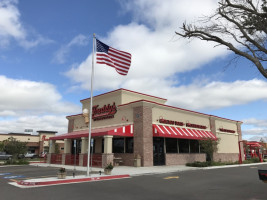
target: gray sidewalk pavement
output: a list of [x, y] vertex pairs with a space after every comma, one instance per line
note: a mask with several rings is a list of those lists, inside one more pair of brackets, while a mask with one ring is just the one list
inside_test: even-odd
[[[131, 176], [136, 176], [148, 174], [161, 174], [166, 173], [177, 172], [193, 170], [205, 170], [212, 169], [225, 168], [238, 167], [242, 167], [254, 165], [260, 165], [267, 164], [267, 161], [262, 163], [245, 164], [239, 165], [231, 165], [217, 166], [200, 168], [196, 167], [188, 167], [184, 165], [163, 166], [140, 167], [120, 166], [115, 166], [113, 170], [112, 171], [112, 175], [118, 175], [127, 174]], [[69, 170], [73, 171], [75, 166], [65, 165], [60, 165], [41, 163], [34, 163], [30, 165], [44, 167], [57, 167], [59, 168], [63, 167], [67, 169], [65, 170]], [[97, 168], [93, 167], [92, 166], [91, 171], [95, 173], [101, 171], [103, 172], [105, 170], [102, 168]], [[86, 174], [87, 168], [88, 167], [83, 167], [77, 166], [75, 168], [78, 171], [84, 171]]]
[[[188, 167], [184, 165], [176, 165], [174, 166], [160, 166], [144, 167], [140, 167], [120, 166], [115, 166], [112, 171], [112, 175], [118, 175], [127, 174], [131, 176], [135, 176], [147, 174], [152, 174], [165, 173], [181, 171], [194, 170], [199, 169], [192, 167]], [[42, 167], [56, 167], [60, 168], [63, 167], [67, 169], [65, 170], [69, 170], [73, 171], [75, 166], [65, 165], [60, 165], [41, 163], [34, 163], [30, 165]], [[104, 168], [99, 168], [93, 167], [92, 166], [91, 171], [95, 173], [100, 171], [104, 173]], [[83, 167], [77, 166], [76, 165], [75, 170], [87, 172], [87, 167]]]

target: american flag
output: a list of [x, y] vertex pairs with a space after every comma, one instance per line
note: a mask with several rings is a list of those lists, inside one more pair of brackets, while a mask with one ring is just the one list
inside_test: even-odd
[[96, 63], [101, 64], [105, 64], [116, 69], [117, 72], [122, 75], [127, 75], [128, 72], [131, 64], [131, 54], [126, 52], [115, 49], [103, 43], [97, 39], [96, 40]]

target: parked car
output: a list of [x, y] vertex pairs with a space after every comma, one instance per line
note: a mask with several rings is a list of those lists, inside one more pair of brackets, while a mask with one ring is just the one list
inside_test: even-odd
[[26, 157], [25, 156], [24, 154], [20, 154], [16, 157], [18, 157], [18, 159], [22, 159]]
[[41, 152], [43, 153], [40, 153], [39, 157], [42, 158], [46, 158], [47, 154], [46, 152]]
[[35, 154], [33, 153], [27, 153], [23, 156], [26, 158], [31, 158], [31, 159], [39, 157]]
[[12, 157], [12, 155], [8, 154], [5, 153], [7, 152], [0, 152], [0, 160], [10, 160]]

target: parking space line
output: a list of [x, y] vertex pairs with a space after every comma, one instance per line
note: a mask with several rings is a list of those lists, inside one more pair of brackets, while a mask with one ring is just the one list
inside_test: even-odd
[[167, 177], [163, 178], [166, 180], [171, 179], [178, 179], [180, 177], [178, 176], [169, 176], [171, 177]]

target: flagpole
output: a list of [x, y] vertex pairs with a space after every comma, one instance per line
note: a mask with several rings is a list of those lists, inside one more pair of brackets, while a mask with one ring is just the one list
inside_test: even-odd
[[93, 34], [93, 44], [92, 59], [92, 63], [91, 80], [91, 89], [90, 102], [89, 121], [89, 125], [88, 142], [88, 148], [87, 165], [87, 176], [90, 176], [90, 162], [91, 140], [91, 135], [92, 119], [92, 113], [93, 97], [93, 88], [94, 72], [94, 63], [95, 47], [95, 34]]

